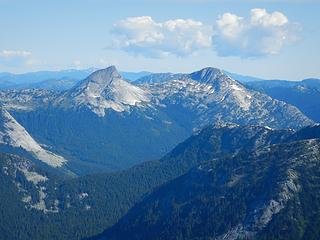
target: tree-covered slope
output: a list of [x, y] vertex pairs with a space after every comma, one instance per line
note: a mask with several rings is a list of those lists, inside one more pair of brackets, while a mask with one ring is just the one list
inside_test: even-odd
[[45, 144], [52, 146], [54, 150], [69, 160], [68, 165], [72, 170], [80, 175], [96, 172], [107, 171], [113, 171], [127, 168], [141, 162], [151, 160], [158, 159], [173, 148], [174, 146], [188, 137], [188, 132], [170, 119], [167, 115], [151, 110], [148, 112], [148, 116], [153, 119], [148, 119], [143, 111], [133, 110], [129, 113], [120, 113], [112, 111], [108, 111], [108, 116], [102, 118], [91, 112], [86, 110], [76, 111], [65, 111], [55, 108], [46, 108], [48, 109], [31, 112], [12, 112], [15, 117], [36, 139]]
[[164, 185], [146, 197], [113, 227], [97, 239], [319, 239], [320, 235], [319, 227], [320, 219], [320, 151], [320, 140], [306, 140], [287, 144], [275, 145], [258, 149], [252, 152], [242, 152], [233, 157], [218, 159], [200, 164], [184, 175]]
[[62, 203], [52, 193], [67, 177], [66, 175], [58, 174], [39, 166], [33, 162], [25, 158], [15, 155], [0, 153], [0, 180], [1, 184], [0, 191], [0, 227], [1, 239], [46, 239], [49, 235], [51, 239], [59, 238], [59, 231], [54, 228], [55, 222], [51, 220], [51, 216], [58, 213]]
[[[250, 126], [244, 127], [233, 125], [220, 128], [208, 127], [179, 145], [162, 159], [143, 163], [126, 170], [120, 172], [95, 174], [57, 182], [56, 186], [52, 188], [46, 187], [46, 196], [44, 200], [49, 206], [57, 200], [59, 201], [55, 212], [44, 212], [33, 209], [38, 217], [29, 216], [26, 221], [22, 218], [16, 225], [9, 224], [16, 220], [12, 217], [6, 217], [5, 211], [1, 217], [8, 219], [7, 224], [13, 229], [19, 229], [21, 225], [35, 224], [40, 226], [45, 225], [50, 229], [39, 227], [37, 231], [32, 228], [26, 232], [34, 239], [41, 235], [46, 239], [54, 239], [54, 236], [59, 236], [59, 239], [78, 239], [95, 235], [114, 224], [136, 203], [145, 195], [161, 185], [184, 174], [197, 164], [226, 155], [231, 155], [243, 148], [250, 150], [260, 146], [276, 143], [290, 135], [291, 131], [271, 130], [267, 128]], [[55, 178], [47, 177], [50, 179], [44, 183], [56, 182]], [[18, 198], [17, 202], [22, 206], [26, 205], [20, 200], [23, 198]], [[13, 232], [7, 239], [14, 238]], [[23, 209], [27, 215], [32, 213]], [[39, 217], [43, 220], [39, 224]], [[7, 195], [4, 190], [3, 196]]]
[[[71, 207], [67, 209], [68, 218], [73, 219], [72, 216], [77, 215], [81, 220], [67, 224], [70, 232], [75, 232], [82, 236], [90, 236], [98, 233], [111, 226], [145, 195], [157, 187], [185, 173], [193, 167], [202, 162], [206, 161], [236, 152], [243, 148], [250, 150], [262, 145], [277, 143], [286, 137], [291, 131], [271, 130], [263, 127], [245, 126], [247, 127], [233, 126], [228, 126], [221, 128], [216, 128], [209, 126], [197, 134], [191, 137], [179, 145], [171, 152], [159, 160], [146, 162], [138, 165], [126, 170], [109, 174], [95, 174], [82, 177], [66, 182], [59, 187], [59, 195], [61, 199], [77, 199], [80, 193], [86, 193], [87, 195], [83, 200], [74, 202]], [[84, 222], [87, 228], [83, 228]], [[85, 207], [90, 206], [89, 210]]]

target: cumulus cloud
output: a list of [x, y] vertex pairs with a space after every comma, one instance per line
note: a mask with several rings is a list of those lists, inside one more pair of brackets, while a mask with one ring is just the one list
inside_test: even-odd
[[257, 57], [262, 56], [278, 54], [284, 46], [297, 40], [297, 31], [299, 31], [299, 26], [295, 24], [290, 23], [287, 17], [283, 13], [275, 11], [276, 12], [269, 13], [264, 9], [256, 8], [250, 10], [250, 17], [246, 18], [230, 13], [226, 13], [219, 17], [215, 25], [215, 32], [213, 44], [218, 55], [223, 56]]
[[190, 19], [176, 19], [163, 22], [156, 22], [149, 16], [142, 16], [140, 17], [133, 17], [122, 20], [116, 23], [113, 28], [114, 41], [112, 47], [118, 48], [134, 54], [143, 55], [149, 57], [158, 57], [170, 55], [173, 55], [181, 57], [195, 54], [200, 50], [210, 48], [212, 41], [212, 26], [205, 25], [201, 22]]

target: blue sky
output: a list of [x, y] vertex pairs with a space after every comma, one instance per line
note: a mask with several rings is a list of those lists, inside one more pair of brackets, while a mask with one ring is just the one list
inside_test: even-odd
[[104, 67], [113, 64], [123, 71], [188, 72], [208, 66], [213, 66], [237, 73], [272, 79], [285, 79], [296, 80], [309, 77], [320, 77], [320, 1], [279, 0], [262, 0], [258, 1], [242, 0], [141, 0], [131, 1], [119, 0], [113, 1], [91, 0], [46, 1], [0, 0], [0, 71], [23, 72], [42, 70], [53, 70], [73, 68]]

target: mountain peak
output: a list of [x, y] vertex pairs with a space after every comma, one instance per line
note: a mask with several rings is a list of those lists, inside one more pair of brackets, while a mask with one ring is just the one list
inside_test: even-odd
[[194, 72], [190, 74], [191, 78], [197, 81], [203, 82], [207, 82], [214, 79], [217, 79], [224, 75], [223, 71], [217, 68], [209, 67], [205, 68], [204, 68], [198, 71]]
[[104, 117], [106, 109], [113, 109], [114, 111], [121, 112], [129, 110], [133, 106], [141, 106], [142, 104], [150, 101], [148, 93], [142, 89], [124, 80], [118, 72], [115, 66], [110, 66], [110, 67], [96, 71], [81, 82], [62, 97], [61, 101], [65, 103], [70, 102], [72, 106], [86, 106], [99, 116]]
[[112, 66], [109, 67], [104, 69], [98, 70], [89, 75], [87, 79], [88, 80], [92, 82], [101, 83], [110, 83], [113, 79], [117, 78], [121, 78], [121, 77], [116, 68], [116, 67], [112, 65]]
[[198, 71], [199, 72], [206, 74], [211, 73], [209, 74], [216, 73], [221, 73], [222, 75], [223, 71], [221, 69], [213, 67], [206, 67]]

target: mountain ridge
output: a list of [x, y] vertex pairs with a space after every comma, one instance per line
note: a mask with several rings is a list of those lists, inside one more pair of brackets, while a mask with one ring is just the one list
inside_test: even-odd
[[3, 144], [8, 145], [15, 148], [21, 148], [32, 154], [39, 160], [43, 162], [49, 166], [56, 168], [61, 167], [68, 161], [62, 157], [47, 150], [46, 150], [33, 139], [23, 126], [22, 126], [11, 116], [9, 112], [2, 108], [0, 110], [0, 143]]
[[[127, 213], [118, 223], [104, 233], [92, 239], [144, 239], [224, 239], [228, 240], [245, 239], [287, 239], [317, 239], [316, 227], [312, 222], [313, 217], [310, 213], [304, 220], [288, 218], [288, 223], [283, 223], [283, 218], [291, 214], [288, 209], [295, 203], [296, 209], [302, 209], [301, 205], [308, 204], [302, 195], [314, 194], [320, 200], [320, 189], [312, 191], [307, 185], [306, 179], [311, 179], [318, 170], [320, 145], [319, 140], [307, 140], [277, 145], [273, 145], [259, 149], [250, 153], [246, 152], [222, 159], [218, 159], [200, 164], [185, 174], [163, 185], [147, 196]], [[282, 227], [289, 227], [280, 230], [278, 225], [274, 222], [282, 218]], [[299, 221], [306, 221], [306, 224], [299, 229]], [[313, 205], [319, 211], [319, 205], [316, 201]], [[306, 172], [313, 173], [310, 177]]]
[[[23, 211], [23, 217], [11, 221], [13, 215], [0, 217], [7, 220], [3, 230], [5, 239], [15, 239], [19, 236], [31, 236], [35, 239], [56, 239], [58, 235], [60, 239], [80, 239], [95, 235], [112, 226], [132, 207], [137, 204], [153, 191], [157, 191], [164, 184], [181, 177], [201, 165], [204, 173], [211, 174], [210, 168], [206, 168], [206, 162], [215, 161], [225, 162], [232, 167], [233, 163], [221, 159], [231, 159], [240, 154], [245, 161], [249, 153], [257, 151], [264, 153], [261, 149], [290, 141], [298, 145], [297, 141], [312, 138], [320, 138], [319, 131], [320, 127], [316, 125], [311, 128], [303, 129], [300, 133], [288, 130], [279, 130], [258, 126], [248, 126], [228, 125], [221, 128], [209, 126], [180, 144], [172, 151], [159, 160], [145, 162], [126, 170], [110, 173], [97, 173], [66, 180], [62, 182], [56, 182], [55, 178], [40, 170], [33, 169], [23, 164], [13, 165], [10, 171], [10, 179], [6, 174], [7, 168], [6, 161], [1, 161], [0, 178], [20, 183], [28, 192], [20, 192], [15, 201], [23, 210], [26, 203], [22, 202], [23, 196], [33, 196], [30, 202], [30, 208], [41, 202], [41, 209], [36, 211]], [[24, 226], [32, 219], [29, 225], [34, 223], [34, 219], [42, 219], [34, 232], [34, 228], [24, 229], [23, 233], [19, 232], [12, 232], [13, 222], [18, 226]], [[9, 191], [16, 193], [16, 186], [7, 190], [8, 184], [5, 188], [1, 188], [0, 195], [7, 196]], [[33, 179], [44, 179], [44, 176], [50, 180], [36, 182], [29, 182]], [[308, 172], [305, 176], [313, 176], [314, 174]], [[200, 183], [202, 178], [193, 178]], [[27, 175], [30, 181], [24, 180]], [[19, 174], [14, 174], [15, 168]], [[290, 154], [285, 151], [279, 151], [283, 153]], [[223, 174], [223, 170], [216, 172]], [[13, 211], [22, 211], [17, 208]], [[260, 168], [262, 164], [255, 165]], [[1, 154], [0, 159], [5, 159]], [[248, 182], [253, 186], [252, 181]], [[47, 212], [44, 216], [43, 211]], [[258, 173], [253, 171], [254, 175]], [[299, 149], [295, 147], [291, 149]]]
[[8, 91], [0, 95], [0, 100], [16, 120], [38, 141], [53, 146], [53, 150], [69, 159], [68, 165], [79, 174], [83, 174], [107, 170], [112, 171], [126, 168], [138, 163], [159, 158], [194, 132], [208, 125], [214, 124], [220, 126], [231, 123], [242, 125], [257, 125], [266, 126], [277, 129], [286, 128], [297, 129], [314, 123], [294, 107], [247, 88], [239, 82], [229, 77], [221, 70], [210, 67], [163, 82], [136, 85], [128, 82], [120, 76], [115, 67], [111, 67], [96, 71], [69, 90], [61, 93], [39, 90]]

